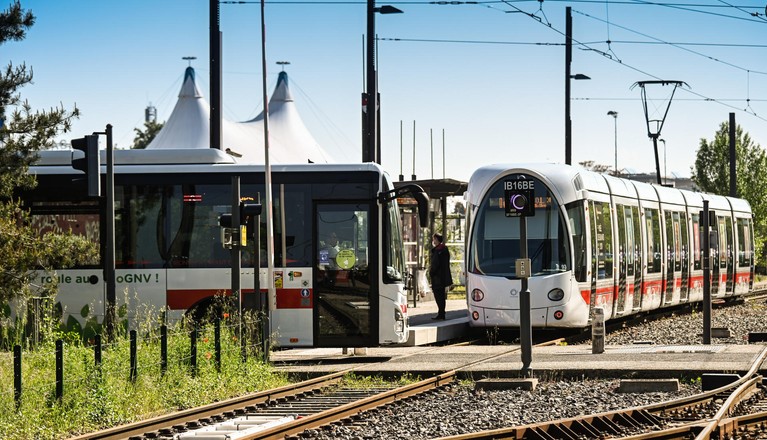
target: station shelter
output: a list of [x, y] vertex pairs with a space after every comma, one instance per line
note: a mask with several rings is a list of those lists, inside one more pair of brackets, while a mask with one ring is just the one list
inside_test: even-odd
[[429, 264], [429, 254], [431, 247], [431, 238], [434, 232], [442, 233], [451, 254], [451, 268], [454, 285], [453, 289], [460, 288], [463, 283], [462, 269], [463, 271], [465, 209], [462, 197], [467, 188], [467, 182], [444, 178], [440, 179], [402, 181], [394, 183], [395, 188], [410, 184], [416, 184], [422, 187], [430, 199], [429, 224], [427, 228], [421, 228], [419, 224], [416, 200], [407, 197], [398, 199], [398, 204], [402, 213], [403, 239], [405, 247], [407, 268], [409, 272], [407, 289], [409, 302], [415, 307], [419, 301], [434, 299], [427, 276]]

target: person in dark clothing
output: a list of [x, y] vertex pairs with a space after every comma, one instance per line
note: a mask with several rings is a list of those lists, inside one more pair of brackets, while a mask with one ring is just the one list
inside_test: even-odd
[[434, 233], [432, 240], [433, 247], [431, 251], [431, 257], [429, 273], [433, 292], [438, 308], [438, 314], [432, 319], [437, 320], [445, 320], [446, 296], [446, 288], [453, 284], [450, 269], [450, 256], [449, 251], [443, 242], [443, 238], [442, 234]]

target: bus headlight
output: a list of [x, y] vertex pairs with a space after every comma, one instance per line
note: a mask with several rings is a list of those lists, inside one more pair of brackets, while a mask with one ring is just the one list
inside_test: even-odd
[[484, 298], [484, 293], [479, 289], [473, 289], [471, 293], [471, 297], [472, 301], [479, 302], [483, 300]]
[[405, 319], [403, 314], [400, 310], [395, 308], [394, 313], [394, 330], [399, 333], [404, 332], [405, 324]]
[[552, 301], [561, 301], [564, 297], [564, 292], [563, 290], [559, 288], [555, 288], [548, 292], [548, 299]]

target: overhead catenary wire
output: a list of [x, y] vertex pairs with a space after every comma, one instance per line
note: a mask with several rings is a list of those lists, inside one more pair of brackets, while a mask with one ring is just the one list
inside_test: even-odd
[[[609, 60], [615, 62], [624, 67], [645, 75], [656, 80], [662, 80], [662, 78], [631, 65], [621, 60], [617, 60], [611, 55], [603, 51], [588, 46], [573, 38], [572, 41], [585, 48], [584, 50], [594, 52], [603, 56]], [[691, 90], [682, 88], [682, 90], [711, 102], [715, 102], [729, 108], [747, 113], [761, 120], [767, 121], [767, 119], [758, 115], [754, 112], [747, 109], [742, 109], [725, 103]], [[511, 0], [501, 0], [506, 4], [514, 9], [518, 12], [526, 15], [536, 21], [541, 22], [532, 14], [524, 11], [512, 4]], [[545, 26], [563, 36], [566, 36], [565, 33], [552, 26]]]

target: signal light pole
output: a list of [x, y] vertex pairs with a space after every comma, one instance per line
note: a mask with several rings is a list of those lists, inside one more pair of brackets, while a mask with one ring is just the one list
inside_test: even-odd
[[72, 167], [86, 173], [88, 195], [92, 197], [101, 197], [100, 174], [100, 158], [98, 146], [98, 135], [106, 135], [106, 204], [105, 209], [106, 223], [105, 254], [103, 260], [103, 276], [106, 293], [104, 325], [108, 340], [113, 340], [116, 320], [116, 289], [115, 268], [116, 256], [115, 252], [114, 171], [112, 125], [108, 123], [104, 132], [95, 132], [82, 138], [74, 139], [71, 142], [73, 149], [83, 151], [85, 158], [72, 158]]
[[367, 38], [366, 42], [367, 52], [367, 63], [366, 76], [367, 80], [366, 89], [366, 123], [363, 150], [363, 162], [370, 162], [381, 163], [380, 150], [378, 143], [378, 99], [375, 60], [375, 12], [383, 14], [402, 13], [403, 11], [393, 6], [388, 5], [384, 5], [380, 7], [375, 7], [375, 0], [367, 0]]

